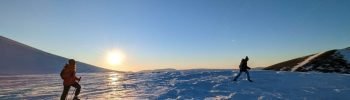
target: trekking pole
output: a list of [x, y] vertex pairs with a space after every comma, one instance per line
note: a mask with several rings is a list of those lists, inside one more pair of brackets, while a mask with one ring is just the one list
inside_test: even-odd
[[[75, 93], [76, 89], [77, 88], [75, 88], [71, 95], [71, 100], [75, 99], [74, 98]], [[78, 84], [80, 82], [81, 78], [80, 76], [79, 79]]]

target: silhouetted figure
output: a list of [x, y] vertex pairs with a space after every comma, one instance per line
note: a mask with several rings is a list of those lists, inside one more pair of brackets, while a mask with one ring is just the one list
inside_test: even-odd
[[241, 62], [239, 66], [240, 70], [240, 71], [236, 77], [235, 77], [233, 81], [237, 81], [237, 78], [242, 74], [240, 73], [245, 72], [247, 75], [248, 81], [252, 82], [252, 80], [250, 78], [248, 70], [252, 69], [251, 68], [247, 66], [247, 63], [249, 59], [247, 55], [246, 58], [241, 60]]
[[74, 59], [70, 59], [68, 62], [68, 64], [65, 64], [64, 68], [61, 72], [60, 75], [63, 80], [64, 80], [63, 85], [64, 85], [64, 89], [61, 96], [61, 100], [65, 100], [69, 91], [71, 85], [72, 86], [76, 88], [75, 95], [73, 99], [74, 100], [79, 100], [78, 97], [78, 96], [80, 92], [81, 87], [78, 83], [78, 82], [75, 81], [79, 80], [80, 82], [80, 78], [77, 78], [76, 75], [76, 63]]

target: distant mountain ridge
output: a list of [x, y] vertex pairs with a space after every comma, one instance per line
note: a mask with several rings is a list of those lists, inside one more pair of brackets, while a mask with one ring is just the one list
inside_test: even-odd
[[[55, 73], [59, 73], [63, 67], [67, 62], [68, 59], [63, 57], [48, 53], [43, 51], [15, 41], [2, 36], [0, 36], [0, 65], [1, 71], [0, 69], [0, 74], [42, 74]], [[78, 61], [77, 64], [78, 68], [78, 72], [98, 72], [113, 71], [111, 70], [102, 68], [91, 65], [84, 63]]]
[[329, 51], [319, 53], [297, 58], [283, 62], [272, 65], [265, 68], [263, 69], [267, 70], [271, 70], [290, 71], [295, 71], [302, 72], [313, 71], [324, 72], [329, 73], [327, 72], [343, 73], [350, 74], [350, 46], [349, 48], [329, 50]]

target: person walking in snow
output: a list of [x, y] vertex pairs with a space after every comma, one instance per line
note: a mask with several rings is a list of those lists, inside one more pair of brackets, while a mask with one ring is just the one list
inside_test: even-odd
[[250, 78], [248, 70], [252, 69], [251, 68], [247, 66], [247, 63], [249, 59], [247, 55], [246, 58], [241, 60], [241, 62], [239, 66], [240, 70], [238, 74], [234, 79], [233, 81], [237, 81], [237, 78], [242, 74], [240, 73], [245, 72], [247, 76], [248, 80], [248, 81], [252, 82], [252, 80]]
[[65, 65], [62, 71], [61, 71], [60, 75], [63, 80], [64, 89], [62, 93], [61, 98], [60, 100], [65, 100], [69, 91], [70, 87], [72, 86], [76, 88], [75, 95], [73, 99], [74, 100], [79, 100], [78, 97], [78, 96], [80, 92], [81, 87], [77, 81], [80, 81], [81, 78], [77, 78], [76, 75], [76, 61], [74, 59], [70, 59], [68, 62], [68, 64], [65, 64]]

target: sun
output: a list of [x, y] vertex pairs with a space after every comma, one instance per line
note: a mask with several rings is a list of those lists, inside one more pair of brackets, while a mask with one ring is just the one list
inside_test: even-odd
[[107, 54], [107, 62], [111, 65], [121, 65], [123, 63], [124, 57], [123, 53], [121, 51], [115, 50], [111, 50], [113, 51], [109, 51]]

